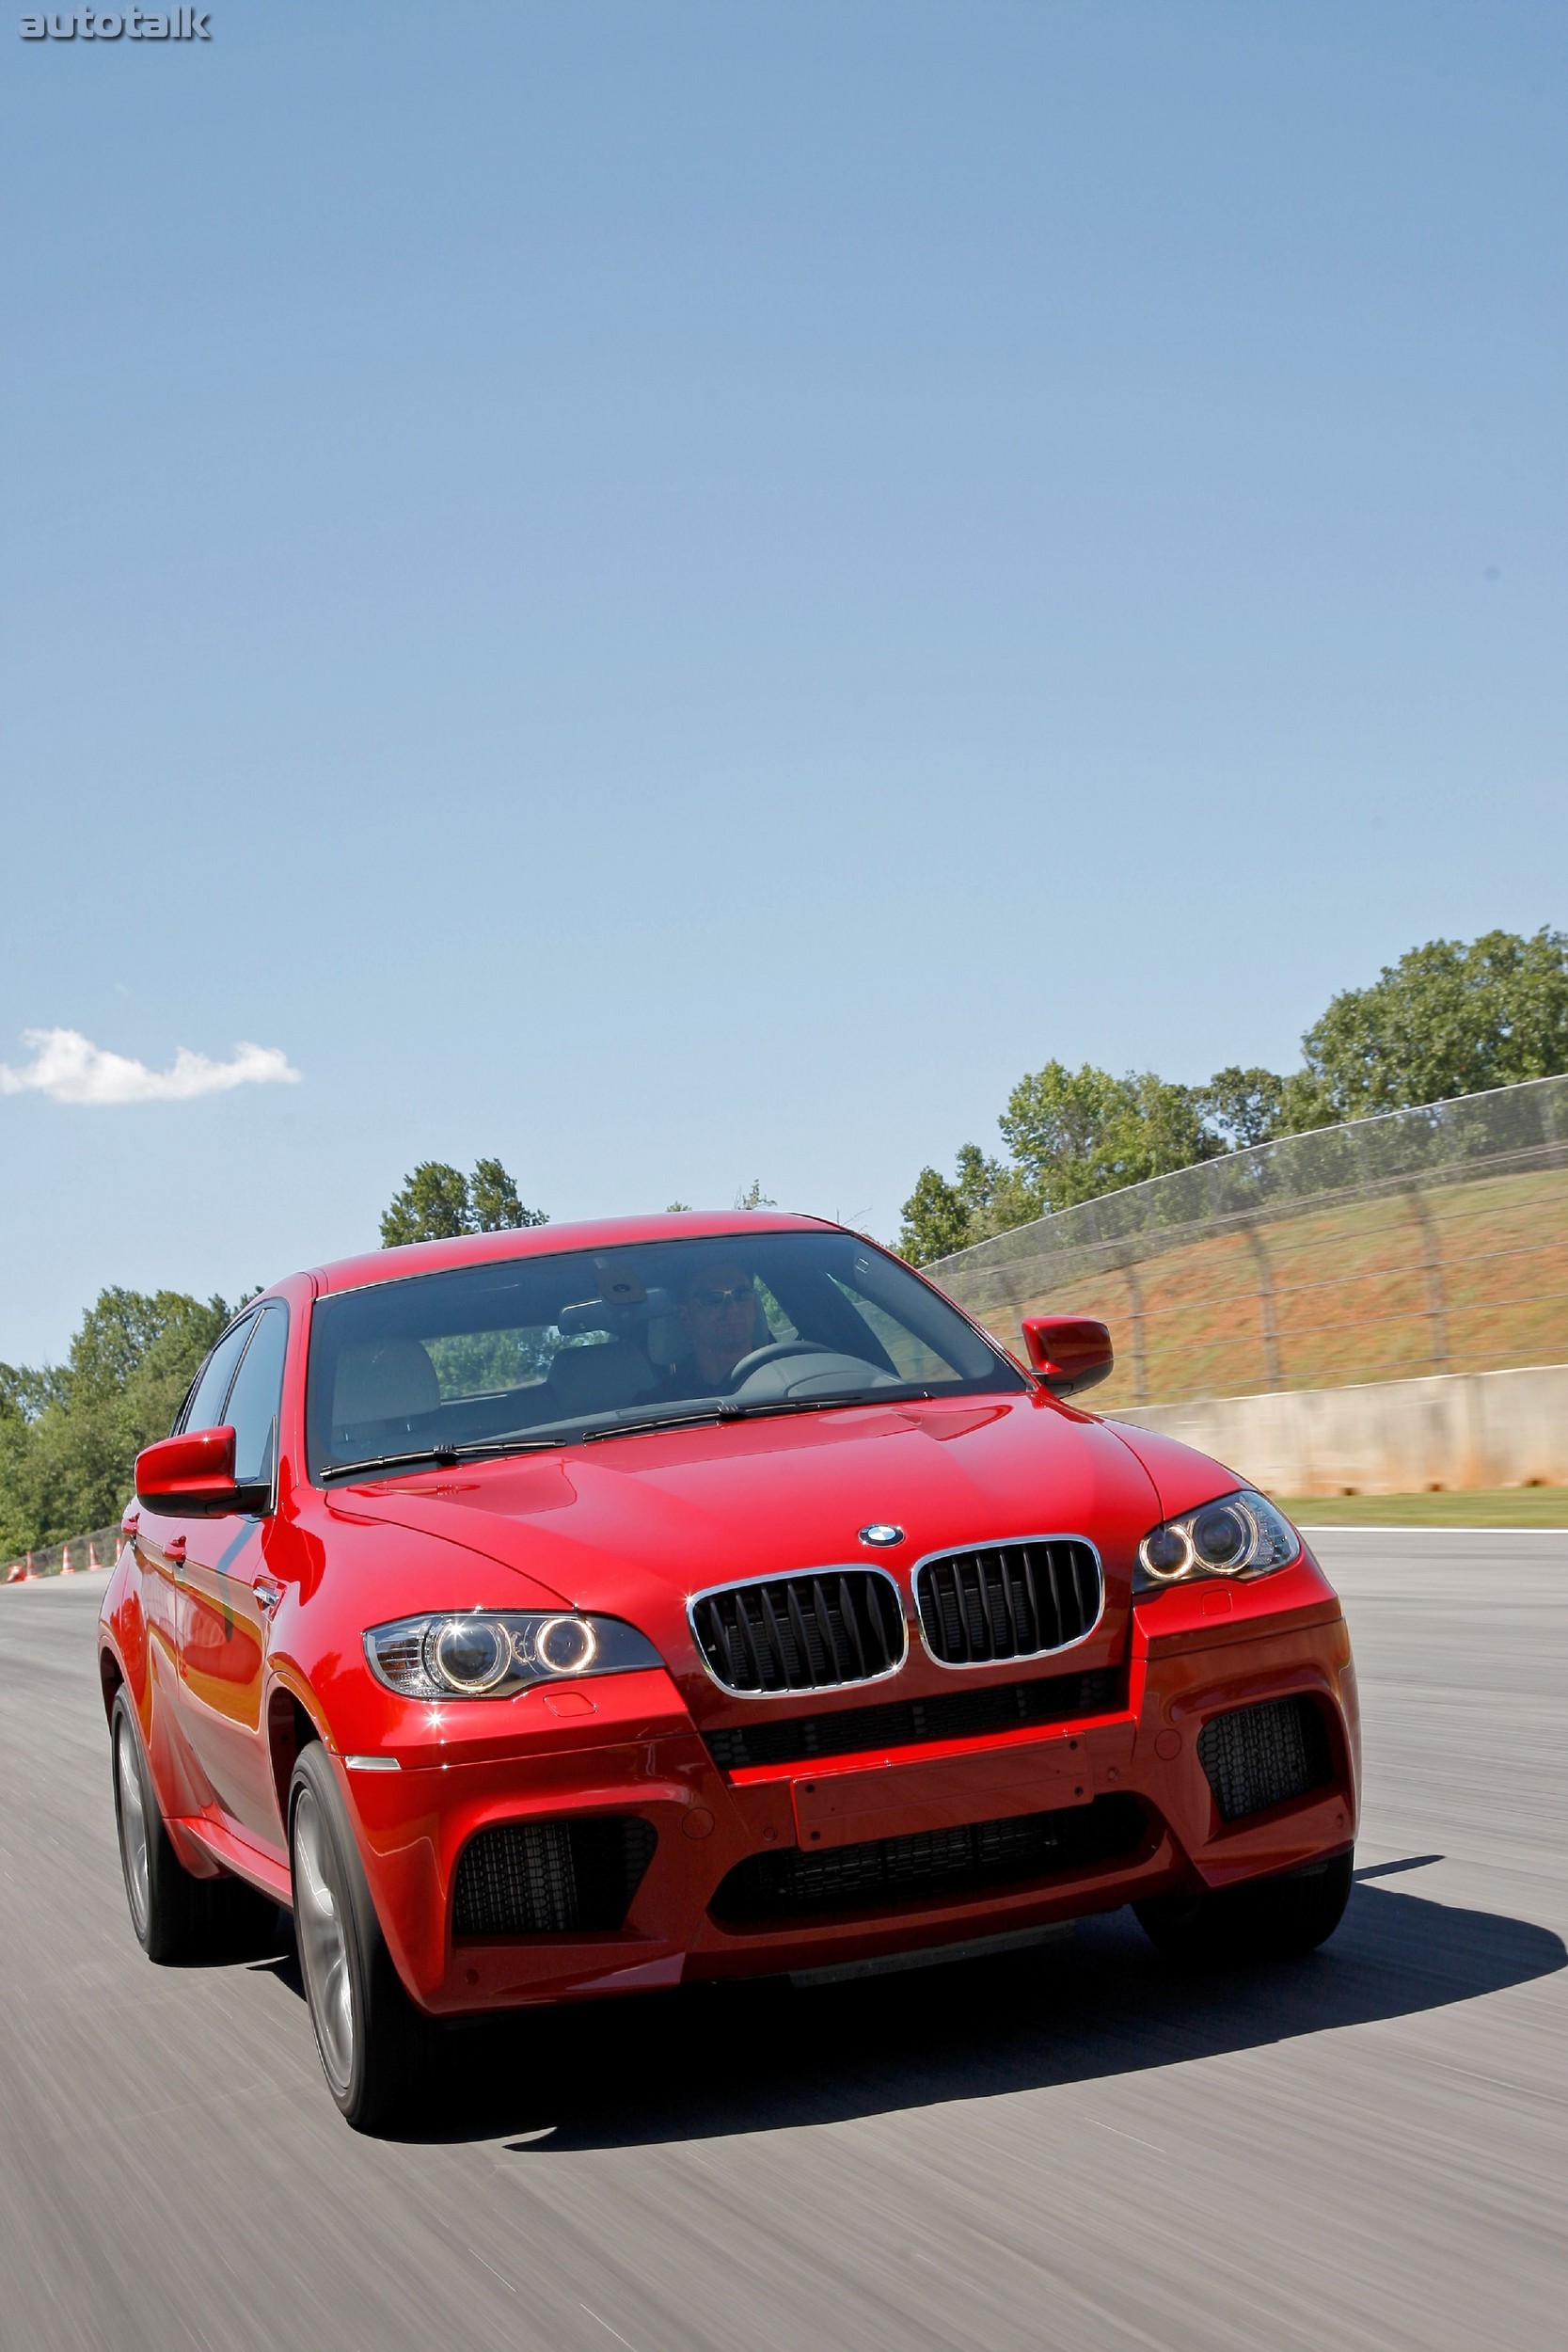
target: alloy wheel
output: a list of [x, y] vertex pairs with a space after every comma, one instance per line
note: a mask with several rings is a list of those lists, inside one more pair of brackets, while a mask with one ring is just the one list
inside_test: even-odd
[[150, 1871], [147, 1820], [139, 1761], [130, 1723], [122, 1712], [115, 1726], [115, 1777], [117, 1820], [127, 1893], [136, 1934], [146, 1941], [150, 1910]]
[[355, 2023], [349, 1951], [333, 1852], [319, 1804], [308, 1786], [297, 1796], [293, 1824], [293, 1867], [296, 1932], [309, 2007], [325, 2072], [337, 2095], [346, 2096], [352, 2077], [355, 2053]]

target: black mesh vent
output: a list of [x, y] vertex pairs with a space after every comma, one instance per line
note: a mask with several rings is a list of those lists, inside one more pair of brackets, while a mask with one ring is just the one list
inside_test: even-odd
[[812, 1851], [790, 1849], [755, 1854], [728, 1873], [711, 1905], [716, 1915], [731, 1923], [752, 1923], [834, 1911], [861, 1912], [935, 1898], [959, 1897], [987, 1887], [1080, 1870], [1135, 1851], [1144, 1836], [1145, 1816], [1135, 1798], [1117, 1793], [1071, 1808]]
[[617, 1932], [657, 1847], [654, 1824], [637, 1816], [597, 1816], [573, 1820], [504, 1824], [480, 1832], [461, 1853], [456, 1879], [454, 1932], [457, 1937]]
[[934, 1657], [947, 1665], [971, 1665], [1050, 1653], [1083, 1638], [1098, 1620], [1103, 1594], [1097, 1555], [1085, 1542], [1060, 1539], [1013, 1544], [955, 1554], [923, 1564], [916, 1575], [916, 1598], [926, 1640]]
[[1228, 1823], [1305, 1794], [1332, 1781], [1327, 1732], [1317, 1708], [1306, 1696], [1293, 1696], [1225, 1713], [1210, 1720], [1199, 1736], [1198, 1755], [1223, 1819]]
[[934, 1697], [844, 1709], [832, 1713], [761, 1720], [708, 1731], [705, 1739], [715, 1762], [725, 1771], [974, 1737], [1069, 1719], [1125, 1711], [1128, 1702], [1126, 1668], [1114, 1669], [954, 1691]]
[[863, 1569], [832, 1569], [730, 1588], [696, 1600], [690, 1611], [693, 1632], [710, 1670], [724, 1687], [739, 1692], [761, 1692], [816, 1690], [865, 1681], [889, 1671], [902, 1661], [906, 1647], [903, 1612], [896, 1589], [884, 1575]]

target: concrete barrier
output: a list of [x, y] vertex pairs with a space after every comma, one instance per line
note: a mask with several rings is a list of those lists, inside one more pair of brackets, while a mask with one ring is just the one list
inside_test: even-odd
[[1110, 1418], [1163, 1432], [1212, 1454], [1263, 1489], [1292, 1496], [1460, 1491], [1535, 1485], [1568, 1485], [1568, 1363], [1311, 1391], [1285, 1391], [1123, 1409]]

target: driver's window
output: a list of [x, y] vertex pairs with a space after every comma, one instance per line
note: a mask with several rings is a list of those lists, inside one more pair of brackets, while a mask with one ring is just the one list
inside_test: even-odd
[[252, 1329], [255, 1318], [249, 1315], [227, 1331], [211, 1353], [190, 1395], [179, 1425], [183, 1431], [198, 1431], [222, 1425], [222, 1413], [234, 1370]]
[[280, 1304], [264, 1309], [236, 1376], [227, 1405], [227, 1419], [235, 1430], [235, 1480], [240, 1485], [261, 1486], [270, 1481], [274, 1471], [287, 1336], [287, 1311]]

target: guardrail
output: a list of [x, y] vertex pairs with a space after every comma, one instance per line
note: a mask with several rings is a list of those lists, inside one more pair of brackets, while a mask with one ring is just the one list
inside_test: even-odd
[[121, 1534], [119, 1522], [65, 1541], [32, 1550], [0, 1566], [0, 1583], [19, 1583], [53, 1576], [71, 1575], [110, 1565], [118, 1555]]

